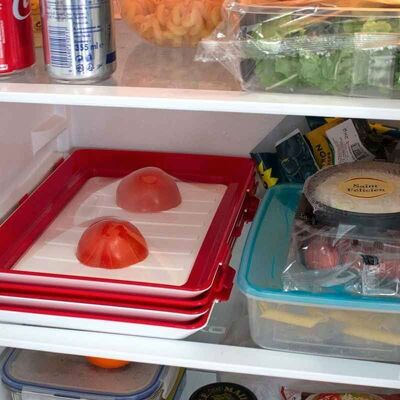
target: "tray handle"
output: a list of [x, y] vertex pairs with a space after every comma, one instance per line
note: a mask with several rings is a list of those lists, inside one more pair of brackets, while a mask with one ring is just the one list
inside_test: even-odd
[[260, 199], [256, 197], [253, 190], [248, 190], [244, 201], [242, 207], [239, 217], [234, 227], [232, 236], [235, 238], [239, 237], [241, 235], [243, 227], [245, 223], [253, 221], [260, 202]]
[[236, 273], [235, 269], [229, 266], [230, 265], [222, 266], [222, 272], [220, 277], [218, 286], [216, 294], [216, 301], [221, 302], [228, 301], [230, 297], [234, 284], [234, 280]]

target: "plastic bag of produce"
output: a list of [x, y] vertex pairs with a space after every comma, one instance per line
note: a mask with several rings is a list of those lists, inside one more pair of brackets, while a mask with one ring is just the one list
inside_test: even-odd
[[302, 198], [296, 214], [292, 229], [291, 243], [288, 255], [287, 265], [282, 274], [284, 290], [290, 291], [297, 290], [313, 292], [340, 293], [356, 293], [369, 296], [400, 296], [400, 165], [391, 163], [362, 161], [354, 163], [347, 163], [321, 170], [306, 181]]
[[225, 4], [224, 19], [213, 35], [202, 41], [197, 54], [197, 59], [201, 61], [219, 61], [238, 79], [245, 90], [330, 94], [367, 96], [376, 97], [400, 97], [400, 9], [367, 9], [320, 5], [300, 0], [288, 0], [280, 2], [278, 7], [274, 1], [264, 0], [255, 4], [246, 4], [246, 1], [229, 1]]

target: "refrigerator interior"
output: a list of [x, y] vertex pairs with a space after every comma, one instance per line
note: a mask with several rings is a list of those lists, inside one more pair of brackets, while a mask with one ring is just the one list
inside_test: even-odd
[[[191, 395], [198, 389], [206, 385], [218, 382], [227, 382], [241, 385], [251, 390], [257, 396], [257, 400], [282, 400], [281, 389], [283, 387], [291, 391], [310, 393], [331, 392], [351, 392], [349, 393], [361, 392], [379, 394], [397, 394], [395, 390], [389, 389], [350, 385], [336, 384], [331, 383], [266, 377], [261, 376], [229, 373], [221, 372], [187, 369], [174, 400], [188, 400]], [[3, 400], [12, 400], [11, 393], [7, 388], [5, 384], [0, 379], [0, 398]], [[9, 353], [6, 348], [0, 347], [0, 364], [4, 361]], [[24, 394], [27, 399], [36, 398], [34, 394], [30, 393], [28, 389]]]
[[0, 192], [0, 216], [4, 216], [28, 192], [33, 189], [61, 157], [73, 148], [86, 147], [193, 153], [246, 156], [283, 117], [278, 116], [182, 111], [173, 111], [142, 109], [58, 106], [11, 103], [3, 103], [0, 108], [0, 119], [2, 123], [0, 127], [0, 187], [7, 189]]
[[[52, 169], [59, 159], [75, 148], [99, 148], [122, 149], [243, 156], [248, 158], [249, 152], [262, 142], [263, 149], [274, 148], [275, 138], [267, 134], [285, 117], [273, 115], [268, 115], [189, 111], [174, 111], [151, 109], [139, 109], [104, 107], [55, 106], [36, 104], [3, 103], [0, 108], [0, 120], [5, 122], [0, 125], [0, 212], [0, 218], [6, 217], [24, 196], [32, 190], [46, 175]], [[256, 347], [250, 339], [245, 298], [235, 286], [229, 302], [217, 304], [206, 328], [187, 340], [201, 342]], [[249, 227], [248, 223], [234, 248], [231, 263], [234, 268], [238, 268], [242, 250]], [[232, 325], [231, 333], [226, 330]], [[258, 191], [262, 191], [261, 184]]]
[[[6, 217], [24, 196], [40, 182], [57, 162], [62, 157], [72, 149], [81, 147], [127, 149], [246, 156], [268, 133], [284, 117], [272, 115], [178, 111], [146, 109], [110, 108], [3, 103], [0, 107], [0, 185], [0, 218]], [[250, 340], [245, 312], [245, 299], [235, 287], [231, 300], [227, 303], [218, 304], [206, 329], [187, 340], [252, 347], [256, 347]], [[236, 380], [240, 383], [251, 382], [250, 378], [231, 375], [223, 375], [212, 372], [188, 371], [187, 381], [182, 399], [188, 399], [190, 394], [201, 385], [221, 379]], [[247, 226], [234, 249], [232, 266], [238, 267], [241, 251], [248, 228]], [[226, 331], [234, 318], [238, 319], [243, 329], [231, 332]], [[284, 380], [275, 377], [270, 385], [285, 384]], [[4, 388], [0, 386], [0, 399], [8, 400]], [[326, 384], [319, 385], [315, 390], [326, 390]], [[271, 137], [271, 149], [274, 145], [274, 141]], [[276, 400], [272, 395], [267, 399]], [[254, 378], [256, 385], [259, 378]], [[234, 313], [227, 311], [234, 309]]]

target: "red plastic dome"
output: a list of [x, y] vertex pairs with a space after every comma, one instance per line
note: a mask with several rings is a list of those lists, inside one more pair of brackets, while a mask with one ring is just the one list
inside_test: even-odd
[[158, 212], [177, 207], [182, 201], [180, 193], [176, 183], [172, 177], [159, 168], [153, 167], [147, 167], [135, 171], [122, 179], [117, 189], [116, 200], [118, 206], [130, 212], [140, 212], [144, 213], [151, 212]]
[[83, 234], [79, 242], [76, 255], [79, 261], [86, 266], [111, 269], [123, 268], [133, 265], [142, 261], [148, 256], [148, 250], [146, 242], [139, 230], [135, 226], [128, 222], [115, 219], [106, 219], [97, 222], [88, 227]]

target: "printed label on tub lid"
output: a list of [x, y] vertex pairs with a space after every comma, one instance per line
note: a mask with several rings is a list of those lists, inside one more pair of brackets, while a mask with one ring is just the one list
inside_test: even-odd
[[352, 178], [345, 181], [339, 183], [339, 189], [344, 193], [352, 197], [368, 199], [373, 198], [384, 196], [389, 194], [394, 191], [394, 186], [391, 182], [380, 179], [368, 177], [361, 177], [357, 178]]

